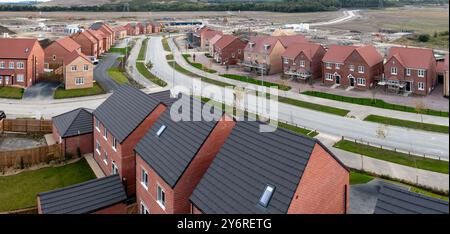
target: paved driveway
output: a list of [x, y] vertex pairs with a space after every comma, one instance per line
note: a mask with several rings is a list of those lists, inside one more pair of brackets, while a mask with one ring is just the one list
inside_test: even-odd
[[23, 100], [31, 100], [35, 101], [48, 100], [52, 100], [53, 98], [53, 94], [55, 90], [59, 85], [59, 83], [44, 82], [40, 82], [24, 90]]
[[116, 53], [111, 53], [109, 54], [105, 54], [102, 60], [97, 65], [94, 70], [94, 77], [95, 81], [99, 82], [100, 84], [106, 92], [111, 92], [117, 89], [119, 86], [114, 80], [109, 77], [107, 72], [109, 68], [113, 67], [117, 62], [118, 64], [117, 59], [120, 55]]

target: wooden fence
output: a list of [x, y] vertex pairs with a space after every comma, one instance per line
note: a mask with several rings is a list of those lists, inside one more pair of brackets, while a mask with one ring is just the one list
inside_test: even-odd
[[61, 144], [53, 144], [55, 145], [37, 147], [35, 148], [17, 150], [5, 151], [0, 151], [0, 170], [3, 168], [17, 168], [21, 169], [25, 168], [42, 163], [48, 163], [55, 160], [57, 161], [61, 161], [65, 158], [61, 151]]
[[45, 120], [25, 119], [5, 119], [2, 121], [0, 121], [0, 132], [6, 131], [13, 132], [35, 133], [51, 133], [52, 131], [52, 121], [50, 120]]

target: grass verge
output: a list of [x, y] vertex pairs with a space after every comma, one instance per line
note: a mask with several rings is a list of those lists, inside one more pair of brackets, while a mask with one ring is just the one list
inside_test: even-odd
[[167, 83], [151, 73], [147, 68], [143, 62], [136, 62], [136, 69], [145, 77], [152, 82], [162, 87], [163, 87], [167, 86]]
[[[413, 107], [407, 106], [388, 103], [383, 100], [379, 99], [363, 98], [359, 98], [344, 96], [337, 95], [326, 93], [315, 91], [306, 91], [301, 94], [312, 96], [333, 100], [350, 103], [361, 105], [370, 106], [386, 109], [388, 109], [406, 112], [417, 113], [418, 111]], [[425, 109], [420, 112], [424, 114], [436, 116], [449, 117], [449, 112], [440, 111], [436, 110], [429, 109]]]
[[24, 89], [23, 88], [15, 87], [3, 87], [1, 88], [0, 89], [0, 98], [17, 99], [22, 99], [24, 91]]
[[300, 107], [317, 111], [323, 112], [340, 116], [345, 116], [351, 111], [347, 110], [318, 104], [307, 102], [302, 101], [290, 98], [282, 97], [278, 97], [278, 101], [284, 103]]
[[173, 67], [176, 70], [179, 72], [192, 77], [199, 78], [204, 82], [208, 83], [222, 87], [234, 87], [234, 85], [223, 82], [216, 80], [204, 77], [189, 71], [184, 68], [174, 61], [168, 61], [168, 64]]
[[173, 54], [170, 54], [166, 55], [166, 60], [174, 60], [174, 55]]
[[363, 184], [367, 183], [373, 180], [374, 178], [373, 176], [366, 174], [365, 174], [359, 172], [351, 171], [350, 174], [350, 185]]
[[145, 60], [147, 48], [148, 40], [148, 38], [147, 38], [142, 41], [142, 45], [139, 52], [137, 60]]
[[128, 84], [129, 82], [128, 78], [124, 75], [122, 71], [120, 71], [120, 69], [116, 67], [111, 67], [113, 68], [108, 69], [108, 74], [114, 81], [120, 85], [123, 84]]
[[347, 151], [366, 156], [377, 159], [394, 163], [402, 165], [421, 169], [440, 173], [449, 174], [449, 163], [445, 161], [409, 155], [409, 154], [383, 149], [376, 147], [350, 141], [346, 140], [341, 140], [334, 145], [334, 147]]
[[36, 206], [36, 197], [38, 193], [68, 186], [89, 180], [94, 179], [95, 176], [85, 159], [82, 159], [74, 163], [58, 167], [52, 167], [31, 171], [26, 171], [16, 175], [6, 176], [0, 176], [0, 188], [2, 188], [0, 195], [0, 201], [6, 201], [4, 202], [0, 202], [0, 211], [8, 211], [33, 207]]
[[170, 46], [169, 46], [168, 42], [168, 38], [164, 38], [163, 40], [162, 38], [162, 44], [165, 51], [170, 52], [171, 52]]
[[72, 98], [79, 97], [96, 95], [103, 94], [104, 92], [103, 88], [101, 87], [99, 83], [95, 82], [92, 88], [76, 89], [65, 90], [64, 87], [61, 87], [57, 88], [54, 94], [54, 99]]
[[291, 87], [286, 85], [279, 84], [270, 82], [264, 82], [261, 80], [255, 79], [251, 77], [241, 76], [242, 75], [228, 74], [223, 74], [220, 76], [227, 78], [240, 81], [258, 85], [263, 86], [270, 87], [274, 87], [274, 86], [281, 90], [287, 91], [291, 89]]
[[188, 59], [192, 56], [189, 54], [182, 54], [182, 56], [186, 62], [190, 64], [192, 66], [203, 71], [205, 71], [209, 73], [217, 73], [217, 71], [212, 69], [206, 68], [205, 68], [203, 64], [199, 63], [192, 62]]
[[127, 55], [125, 54], [128, 53], [131, 51], [132, 47], [130, 45], [128, 48], [124, 47], [123, 48], [111, 47], [109, 51], [107, 52], [112, 53], [119, 53], [123, 55]]
[[393, 118], [375, 115], [368, 115], [363, 121], [367, 121], [385, 124], [409, 128], [416, 129], [433, 132], [444, 133], [448, 134], [449, 132], [449, 128], [448, 126], [425, 123], [424, 123], [412, 121]]

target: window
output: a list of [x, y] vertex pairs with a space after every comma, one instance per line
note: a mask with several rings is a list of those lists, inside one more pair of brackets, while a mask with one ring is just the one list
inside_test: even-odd
[[141, 169], [141, 185], [146, 189], [148, 189], [148, 175], [147, 171], [146, 171], [143, 169]]
[[112, 175], [114, 175], [119, 173], [119, 172], [118, 168], [114, 160], [112, 163], [112, 173], [111, 171]]
[[335, 66], [335, 68], [339, 70], [341, 66], [341, 64], [336, 63]]
[[54, 60], [56, 60], [56, 55], [53, 55], [52, 58]]
[[391, 74], [393, 75], [397, 75], [397, 68], [395, 67], [391, 67]]
[[9, 62], [9, 69], [14, 69], [15, 65], [14, 67], [14, 62]]
[[326, 72], [325, 79], [326, 80], [332, 81], [333, 79], [333, 74], [327, 73]]
[[418, 77], [424, 77], [425, 75], [425, 70], [421, 69], [419, 69], [418, 71], [417, 69]]
[[283, 58], [284, 63], [283, 61], [284, 64], [288, 64], [289, 63], [289, 59], [287, 58]]
[[406, 70], [406, 75], [409, 76], [411, 75], [411, 70], [412, 69], [408, 68]]
[[82, 77], [77, 77], [79, 78], [75, 78], [75, 84], [78, 85], [83, 85], [84, 83], [84, 78]]
[[325, 66], [327, 69], [331, 69], [332, 68], [332, 64], [327, 62], [326, 64], [325, 62]]
[[241, 49], [238, 49], [238, 54], [241, 54]]
[[149, 214], [149, 211], [146, 205], [141, 201], [140, 206], [140, 214]]
[[85, 64], [83, 67], [84, 72], [85, 71], [88, 71], [89, 69], [89, 65]]
[[113, 137], [112, 140], [112, 146], [113, 150], [115, 150], [116, 152], [117, 147], [116, 149], [117, 145], [117, 141], [115, 137]]
[[365, 66], [358, 66], [358, 73], [364, 73], [364, 69], [365, 71], [364, 67]]
[[234, 58], [235, 58], [235, 53], [232, 53], [231, 57]]
[[159, 136], [161, 135], [166, 128], [165, 124], [164, 126], [163, 124], [157, 132], [156, 135]]
[[24, 82], [24, 75], [22, 74], [18, 74], [16, 78], [16, 81], [19, 82]]
[[99, 155], [101, 154], [101, 146], [99, 142], [98, 141], [97, 139], [96, 144], [96, 150]]
[[418, 90], [425, 90], [424, 86], [424, 82], [418, 82]]
[[300, 67], [305, 67], [305, 61], [304, 60], [300, 60]]
[[357, 78], [357, 84], [360, 86], [366, 86], [366, 82], [365, 78]]
[[106, 165], [108, 164], [108, 155], [106, 151], [105, 151], [103, 155], [103, 160]]
[[157, 202], [161, 207], [161, 208], [165, 209], [165, 193], [163, 189], [158, 185], [157, 186]]
[[5, 67], [5, 63], [6, 62], [2, 61], [0, 63], [0, 69], [4, 69]]
[[107, 141], [108, 133], [107, 129], [105, 126], [104, 129], [103, 135], [104, 139], [106, 139]]
[[98, 119], [95, 119], [95, 126], [98, 132], [100, 132], [100, 123]]
[[263, 207], [267, 207], [270, 200], [272, 196], [275, 189], [273, 186], [269, 185], [267, 185], [264, 191], [259, 200], [259, 204], [263, 206]]
[[72, 65], [71, 67], [71, 71], [76, 71], [77, 70], [77, 66], [76, 65]]
[[17, 65], [17, 69], [24, 69], [24, 62], [17, 62], [16, 67]]
[[354, 71], [354, 65], [349, 65], [349, 69], [350, 71]]

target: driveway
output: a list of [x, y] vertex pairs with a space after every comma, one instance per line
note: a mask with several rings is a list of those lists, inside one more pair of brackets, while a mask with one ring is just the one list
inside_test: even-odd
[[108, 76], [108, 69], [118, 64], [117, 59], [120, 55], [117, 53], [108, 53], [110, 54], [105, 54], [103, 58], [97, 65], [94, 70], [94, 80], [98, 82], [99, 82], [103, 89], [107, 92], [111, 92], [117, 89], [119, 86], [115, 81]]
[[53, 98], [53, 94], [55, 90], [59, 85], [59, 83], [45, 82], [40, 82], [24, 90], [23, 100], [31, 100], [35, 101], [48, 100], [52, 100]]

